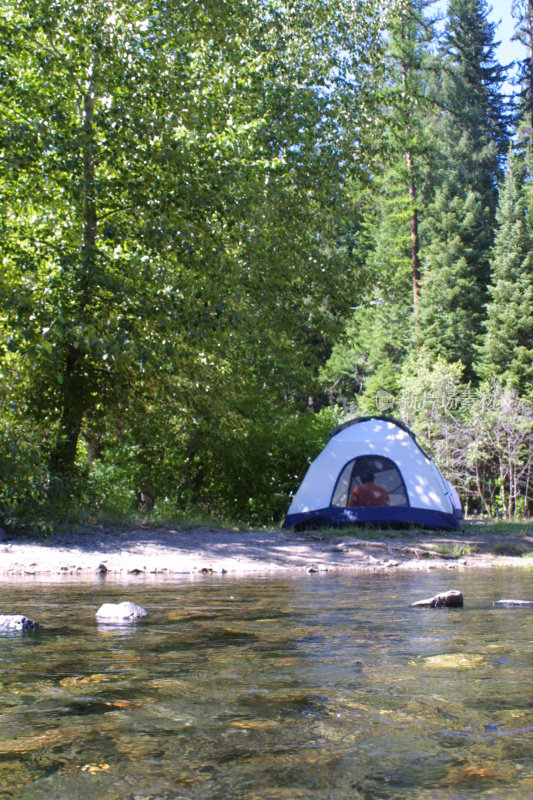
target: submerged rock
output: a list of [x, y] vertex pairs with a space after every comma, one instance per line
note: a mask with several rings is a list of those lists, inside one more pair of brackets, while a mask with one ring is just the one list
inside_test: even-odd
[[475, 669], [481, 666], [484, 662], [483, 656], [479, 654], [461, 653], [450, 653], [425, 657], [421, 663], [426, 667], [450, 669], [458, 669], [462, 670]]
[[22, 614], [15, 615], [0, 615], [0, 630], [7, 631], [34, 631], [40, 628], [38, 623]]
[[96, 617], [99, 622], [118, 624], [135, 622], [140, 619], [146, 616], [148, 612], [143, 608], [129, 601], [125, 601], [117, 604], [106, 603], [101, 606], [96, 613]]
[[495, 602], [494, 605], [509, 607], [533, 607], [533, 600], [506, 599], [502, 599]]
[[463, 593], [454, 589], [438, 594], [433, 597], [415, 602], [411, 604], [411, 607], [463, 607], [464, 603]]

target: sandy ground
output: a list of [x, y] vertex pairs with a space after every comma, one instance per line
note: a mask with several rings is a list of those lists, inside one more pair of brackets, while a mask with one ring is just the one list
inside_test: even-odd
[[267, 575], [289, 570], [309, 573], [344, 570], [372, 572], [407, 570], [490, 568], [496, 566], [520, 566], [533, 568], [533, 558], [523, 558], [520, 553], [533, 552], [533, 535], [513, 538], [461, 533], [447, 538], [426, 532], [378, 541], [340, 536], [325, 536], [319, 532], [295, 533], [283, 531], [243, 531], [200, 527], [188, 530], [175, 528], [153, 529], [139, 527], [134, 529], [97, 528], [57, 533], [44, 539], [27, 535], [0, 535], [0, 581], [71, 579], [121, 579], [142, 575], [156, 579], [212, 574], [245, 575]]

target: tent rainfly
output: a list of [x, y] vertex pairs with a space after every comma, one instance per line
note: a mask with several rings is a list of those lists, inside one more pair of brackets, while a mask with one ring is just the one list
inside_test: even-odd
[[418, 444], [414, 435], [404, 423], [388, 416], [374, 416], [354, 419], [341, 425], [331, 433], [329, 442], [310, 466], [290, 505], [283, 528], [297, 528], [365, 524], [392, 525], [413, 525], [432, 529], [459, 530], [459, 521], [463, 515], [457, 493]]

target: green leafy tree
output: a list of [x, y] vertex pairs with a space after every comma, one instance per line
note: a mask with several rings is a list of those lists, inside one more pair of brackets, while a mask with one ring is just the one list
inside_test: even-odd
[[463, 381], [464, 366], [458, 362], [451, 364], [429, 351], [422, 348], [405, 361], [398, 381], [400, 390], [397, 395], [395, 411], [414, 431], [422, 447], [428, 450], [443, 473], [459, 489], [465, 491], [467, 484], [464, 474], [464, 450], [466, 446], [466, 438], [461, 421], [461, 407], [469, 392], [469, 387]]
[[487, 379], [474, 388], [464, 381], [464, 367], [461, 363], [450, 364], [430, 351], [421, 350], [404, 363], [395, 400], [394, 412], [409, 424], [423, 448], [429, 452], [444, 474], [458, 490], [467, 513], [485, 513], [490, 517], [500, 514], [510, 518], [527, 514], [531, 504], [533, 414], [531, 404], [520, 398], [515, 389], [505, 385], [499, 377]]
[[472, 490], [473, 500], [478, 511], [483, 508], [489, 517], [502, 516], [507, 519], [526, 517], [530, 514], [533, 500], [532, 484], [533, 470], [533, 408], [527, 400], [519, 397], [515, 389], [504, 385], [500, 378], [491, 378], [481, 383], [466, 405], [463, 415], [465, 431], [467, 435], [466, 457], [463, 461], [463, 470], [467, 475]]
[[173, 356], [172, 323], [181, 313], [191, 331], [203, 324], [202, 305], [212, 319], [217, 315], [209, 295], [204, 299], [189, 292], [188, 270], [196, 266], [197, 252], [184, 263], [174, 255], [167, 257], [178, 230], [183, 229], [182, 243], [208, 226], [204, 216], [191, 222], [185, 213], [169, 238], [165, 233], [173, 202], [167, 165], [181, 163], [182, 186], [173, 190], [201, 202], [192, 185], [198, 178], [195, 167], [203, 147], [189, 148], [180, 137], [180, 122], [173, 119], [167, 98], [169, 84], [192, 81], [196, 67], [189, 62], [182, 70], [172, 38], [176, 25], [153, 29], [147, 7], [93, 1], [83, 7], [21, 3], [5, 12], [2, 33], [4, 45], [2, 99], [7, 157], [3, 162], [2, 195], [5, 208], [6, 311], [11, 334], [7, 345], [27, 363], [33, 412], [58, 431], [49, 457], [53, 470], [61, 473], [73, 466], [82, 424], [87, 414], [115, 406], [120, 396], [146, 381], [157, 357]]
[[266, 401], [261, 411], [285, 404], [291, 414], [316, 385], [313, 375], [350, 303], [347, 265], [328, 249], [345, 219], [343, 180], [364, 170], [372, 127], [380, 113], [372, 94], [380, 74], [383, 4], [334, 0], [328, 4], [284, 2], [184, 3], [178, 11], [169, 4], [91, 0], [83, 5], [22, 1], [15, 5], [1, 1], [0, 132], [5, 155], [0, 164], [0, 201], [3, 211], [2, 346], [11, 358], [1, 375], [5, 385], [18, 371], [15, 387], [20, 408], [46, 432], [42, 449], [55, 475], [65, 474], [78, 462], [82, 437], [90, 444], [91, 460], [126, 447], [141, 481], [157, 482], [165, 491], [182, 465], [190, 488], [202, 486], [213, 450], [205, 443], [215, 439], [224, 421], [237, 441], [257, 411], [256, 394]]

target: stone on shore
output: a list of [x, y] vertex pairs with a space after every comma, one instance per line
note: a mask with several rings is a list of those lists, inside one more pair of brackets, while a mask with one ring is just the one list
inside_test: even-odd
[[463, 593], [454, 589], [438, 594], [433, 597], [415, 602], [411, 604], [411, 607], [463, 607], [464, 603]]
[[0, 630], [5, 631], [34, 631], [40, 628], [38, 623], [22, 614], [15, 615], [0, 615]]
[[117, 604], [111, 603], [106, 603], [101, 606], [96, 613], [96, 617], [99, 622], [118, 624], [124, 624], [136, 622], [147, 615], [147, 611], [143, 608], [129, 601], [125, 601]]
[[506, 599], [502, 599], [495, 602], [494, 605], [502, 606], [507, 607], [533, 607], [533, 600]]

